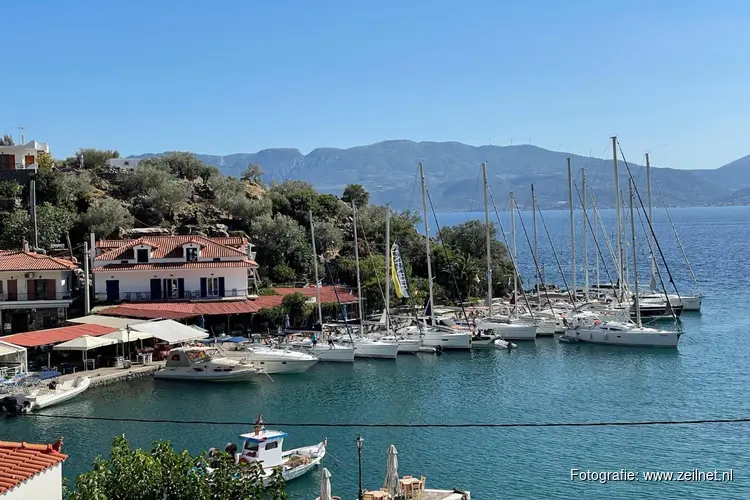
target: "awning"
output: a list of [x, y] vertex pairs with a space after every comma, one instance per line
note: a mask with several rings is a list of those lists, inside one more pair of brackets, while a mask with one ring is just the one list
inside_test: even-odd
[[93, 337], [86, 335], [83, 336], [55, 346], [54, 345], [53, 350], [84, 351], [115, 344], [118, 342], [112, 339], [100, 337]]
[[0, 341], [0, 362], [8, 362], [20, 365], [22, 373], [26, 373], [28, 371], [27, 362], [27, 352], [26, 348], [2, 341]]
[[172, 320], [163, 320], [161, 321], [155, 321], [131, 326], [131, 332], [134, 331], [149, 333], [154, 337], [170, 344], [178, 344], [203, 339], [209, 337], [208, 333], [202, 332], [195, 329]]
[[128, 325], [132, 325], [142, 323], [147, 320], [137, 319], [122, 318], [116, 317], [93, 314], [86, 316], [66, 320], [70, 323], [79, 324], [92, 324], [99, 325], [121, 329], [125, 329]]
[[131, 327], [131, 331], [121, 330], [102, 336], [101, 338], [111, 339], [117, 342], [125, 343], [139, 340], [144, 339], [149, 339], [154, 337], [153, 333], [145, 332], [134, 331]]
[[37, 347], [50, 344], [57, 344], [78, 338], [84, 335], [95, 337], [100, 336], [116, 331], [118, 328], [92, 324], [83, 324], [51, 329], [34, 331], [6, 336], [2, 337], [2, 341], [29, 348], [32, 347]]

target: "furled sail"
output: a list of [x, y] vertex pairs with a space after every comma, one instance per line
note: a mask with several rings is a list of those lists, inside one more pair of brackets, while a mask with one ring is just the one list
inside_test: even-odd
[[406, 276], [405, 268], [401, 258], [398, 245], [394, 243], [391, 248], [391, 268], [392, 278], [394, 285], [394, 290], [398, 298], [410, 298], [410, 293]]

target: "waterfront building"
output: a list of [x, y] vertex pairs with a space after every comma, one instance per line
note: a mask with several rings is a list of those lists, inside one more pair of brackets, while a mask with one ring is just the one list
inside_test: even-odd
[[61, 439], [55, 445], [0, 441], [0, 499], [7, 500], [41, 499], [48, 500], [61, 500], [63, 496], [62, 469], [62, 463], [69, 457], [60, 452]]

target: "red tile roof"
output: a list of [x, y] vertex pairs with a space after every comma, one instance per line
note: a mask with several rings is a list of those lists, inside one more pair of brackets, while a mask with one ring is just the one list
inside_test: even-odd
[[[234, 247], [239, 247], [247, 243], [247, 239], [243, 237], [210, 237], [209, 239], [219, 244]], [[101, 240], [96, 243], [96, 247], [103, 250], [109, 250], [123, 246], [134, 240], [132, 239], [120, 239], [118, 240]], [[185, 235], [184, 237], [197, 241], [198, 235]], [[171, 236], [157, 236], [149, 237], [147, 236], [143, 238], [167, 237]]]
[[78, 338], [84, 335], [95, 336], [100, 336], [117, 331], [117, 328], [92, 324], [81, 324], [65, 327], [27, 332], [0, 337], [3, 341], [25, 347], [36, 347], [49, 344], [55, 344], [64, 342]]
[[98, 243], [97, 248], [105, 252], [95, 258], [95, 260], [108, 260], [112, 261], [130, 259], [135, 258], [127, 252], [134, 247], [141, 244], [151, 246], [152, 250], [151, 256], [155, 259], [164, 258], [183, 258], [182, 246], [191, 243], [197, 243], [201, 245], [201, 257], [211, 258], [245, 256], [246, 252], [238, 248], [248, 243], [245, 238], [212, 238], [195, 235], [174, 235], [170, 236], [146, 236], [137, 239], [123, 240], [123, 244], [115, 247], [109, 246], [113, 240]]
[[134, 264], [109, 264], [94, 268], [92, 272], [97, 272], [130, 270], [134, 271], [149, 270], [168, 270], [191, 269], [219, 268], [238, 267], [243, 267], [248, 268], [253, 267], [257, 267], [257, 263], [249, 259], [239, 261], [195, 262], [164, 263]]
[[57, 258], [32, 252], [26, 252], [18, 250], [0, 250], [0, 271], [30, 271], [53, 270], [70, 270], [78, 268], [78, 264], [66, 259]]
[[[278, 295], [267, 295], [261, 296], [256, 299], [190, 302], [162, 302], [158, 303], [138, 302], [125, 304], [100, 311], [99, 314], [106, 315], [151, 319], [160, 317], [174, 319], [180, 319], [201, 316], [256, 313], [263, 309], [280, 306], [284, 297], [295, 292], [299, 292], [309, 297], [315, 297], [315, 287], [309, 288], [274, 288]], [[336, 292], [331, 286], [321, 287], [321, 303], [336, 303]], [[352, 303], [357, 302], [357, 297], [339, 286], [337, 290], [339, 300], [343, 303]]]
[[34, 444], [22, 442], [14, 442], [0, 441], [0, 495], [4, 495], [10, 490], [18, 486], [25, 481], [53, 466], [66, 460], [69, 456], [53, 450], [52, 445]]

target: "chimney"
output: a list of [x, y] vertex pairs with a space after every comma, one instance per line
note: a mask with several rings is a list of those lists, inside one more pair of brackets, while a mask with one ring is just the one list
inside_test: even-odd
[[24, 237], [23, 242], [23, 251], [25, 252], [29, 252], [29, 246], [28, 242]]

